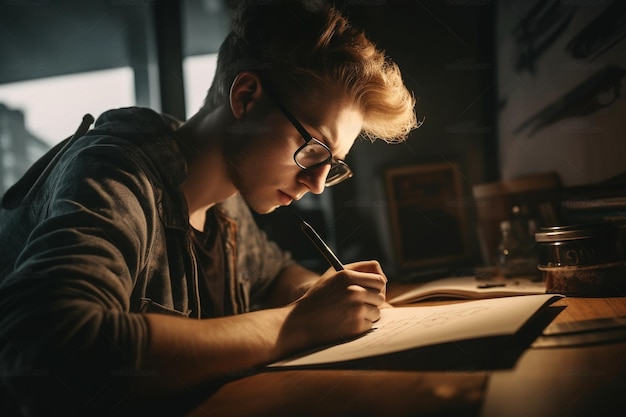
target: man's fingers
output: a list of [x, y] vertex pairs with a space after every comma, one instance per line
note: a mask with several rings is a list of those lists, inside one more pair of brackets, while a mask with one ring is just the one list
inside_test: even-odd
[[377, 307], [369, 305], [367, 305], [366, 308], [366, 312], [364, 316], [365, 320], [371, 323], [373, 323], [379, 320], [381, 315], [380, 309]]
[[347, 269], [357, 271], [372, 273], [380, 275], [386, 278], [386, 277], [379, 262], [377, 261], [361, 261], [343, 265]]
[[377, 307], [382, 306], [385, 302], [385, 297], [382, 292], [366, 288], [361, 286], [355, 285], [351, 285], [348, 289], [354, 292], [354, 296], [357, 301], [361, 303], [368, 304]]
[[346, 280], [349, 285], [356, 285], [372, 290], [379, 292], [384, 292], [386, 287], [387, 281], [385, 277], [378, 274], [366, 273], [358, 271], [343, 271]]

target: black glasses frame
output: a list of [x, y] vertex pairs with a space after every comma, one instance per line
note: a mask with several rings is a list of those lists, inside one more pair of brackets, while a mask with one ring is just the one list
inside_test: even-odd
[[[353, 172], [343, 160], [334, 158], [330, 149], [327, 145], [313, 137], [287, 108], [277, 97], [275, 93], [268, 87], [268, 83], [263, 82], [265, 90], [270, 98], [274, 101], [276, 105], [283, 114], [291, 123], [301, 135], [305, 143], [298, 148], [294, 153], [293, 157], [296, 164], [303, 170], [312, 170], [330, 163], [331, 168], [325, 182], [325, 186], [329, 187], [337, 184], [353, 176]], [[328, 158], [311, 166], [305, 167], [298, 161], [297, 157], [298, 153], [302, 151], [312, 141], [326, 149], [328, 153]], [[333, 175], [337, 170], [341, 170], [341, 173]]]

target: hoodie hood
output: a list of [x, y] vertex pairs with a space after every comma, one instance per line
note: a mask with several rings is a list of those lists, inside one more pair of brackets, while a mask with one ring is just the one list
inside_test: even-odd
[[[95, 142], [99, 136], [112, 137], [133, 143], [150, 155], [156, 170], [160, 173], [164, 183], [169, 187], [176, 188], [183, 182], [187, 172], [187, 166], [174, 132], [182, 123], [171, 116], [159, 114], [150, 109], [135, 107], [110, 110], [104, 113], [97, 119], [93, 129], [88, 130], [94, 120], [90, 114], [85, 115], [81, 124], [75, 133], [55, 146], [33, 164], [23, 176], [11, 187], [7, 191], [2, 199], [2, 208], [11, 209], [31, 202], [39, 189], [63, 154], [73, 146], [80, 138], [87, 137], [91, 138], [90, 142]], [[163, 171], [166, 166], [167, 173]]]
[[145, 141], [152, 140], [156, 137], [161, 137], [165, 133], [172, 133], [183, 123], [168, 115], [163, 115], [149, 109], [136, 107], [130, 107], [105, 111], [96, 121], [94, 127], [89, 133], [89, 135], [103, 135], [112, 136], [140, 144]]

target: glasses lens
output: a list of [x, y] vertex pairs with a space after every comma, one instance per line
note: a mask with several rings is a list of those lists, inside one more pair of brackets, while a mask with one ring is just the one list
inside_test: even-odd
[[328, 148], [313, 138], [297, 152], [295, 156], [296, 162], [303, 168], [310, 168], [328, 163], [332, 157], [332, 156]]
[[326, 179], [325, 184], [326, 186], [330, 186], [335, 185], [341, 182], [346, 179], [350, 178], [353, 174], [350, 168], [342, 161], [334, 161], [331, 163], [331, 167]]

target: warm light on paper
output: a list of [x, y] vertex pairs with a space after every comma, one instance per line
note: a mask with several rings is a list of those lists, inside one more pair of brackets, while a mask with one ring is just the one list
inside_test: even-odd
[[438, 306], [418, 306], [383, 309], [380, 320], [374, 324], [374, 330], [352, 341], [332, 346], [310, 354], [274, 363], [271, 367], [296, 367], [353, 360], [437, 344], [485, 337], [514, 335], [539, 309], [561, 296], [551, 294], [541, 294], [472, 301]]

